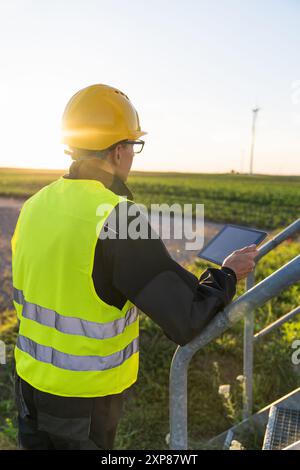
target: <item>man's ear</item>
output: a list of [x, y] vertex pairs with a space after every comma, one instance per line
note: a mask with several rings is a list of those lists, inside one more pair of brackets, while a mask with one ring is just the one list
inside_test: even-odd
[[112, 158], [113, 162], [116, 166], [119, 166], [121, 161], [121, 150], [122, 146], [120, 145], [121, 144], [117, 145], [113, 152]]

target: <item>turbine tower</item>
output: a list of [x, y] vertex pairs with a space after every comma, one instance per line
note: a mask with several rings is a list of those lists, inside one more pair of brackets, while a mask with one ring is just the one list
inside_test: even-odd
[[250, 161], [250, 175], [253, 175], [253, 163], [254, 151], [255, 139], [256, 123], [257, 115], [260, 110], [260, 108], [258, 107], [254, 107], [256, 108], [252, 109], [253, 114], [252, 127], [252, 137], [251, 142]]

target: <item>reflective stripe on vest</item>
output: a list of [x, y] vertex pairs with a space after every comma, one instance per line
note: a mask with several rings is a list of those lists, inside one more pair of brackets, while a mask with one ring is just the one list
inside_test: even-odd
[[96, 339], [104, 339], [116, 336], [122, 333], [127, 326], [137, 320], [138, 313], [136, 307], [131, 307], [126, 313], [125, 317], [118, 319], [114, 321], [105, 323], [93, 322], [74, 317], [64, 316], [51, 309], [45, 308], [33, 303], [27, 302], [24, 297], [22, 290], [14, 288], [14, 300], [23, 306], [22, 316], [26, 318], [37, 322], [43, 325], [51, 327], [63, 333], [84, 336]]
[[138, 338], [136, 338], [124, 349], [109, 356], [78, 356], [67, 354], [50, 347], [42, 345], [20, 334], [17, 339], [17, 347], [22, 351], [27, 353], [35, 359], [42, 362], [48, 363], [63, 369], [77, 371], [101, 371], [114, 368], [120, 365], [131, 356], [138, 351]]

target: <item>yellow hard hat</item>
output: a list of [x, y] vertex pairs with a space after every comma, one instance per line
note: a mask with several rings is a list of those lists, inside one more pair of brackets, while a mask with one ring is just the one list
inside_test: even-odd
[[118, 142], [125, 140], [135, 140], [146, 134], [146, 132], [141, 131], [138, 114], [128, 97], [124, 93], [117, 89], [107, 85], [100, 84], [96, 84], [87, 87], [77, 92], [69, 101], [65, 109], [62, 120], [62, 142], [70, 147], [93, 150], [103, 150]]

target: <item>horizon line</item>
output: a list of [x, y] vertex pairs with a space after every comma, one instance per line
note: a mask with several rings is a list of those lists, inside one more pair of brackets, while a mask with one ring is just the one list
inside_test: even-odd
[[[291, 177], [300, 177], [300, 173], [289, 174], [271, 173], [259, 173], [259, 172], [251, 174], [248, 172], [242, 172], [234, 170], [226, 172], [211, 172], [187, 171], [165, 170], [134, 170], [130, 171], [129, 176], [135, 174], [151, 173], [164, 174], [175, 174], [182, 175], [186, 174], [195, 175], [232, 175], [255, 176], [268, 176]], [[69, 169], [55, 168], [47, 168], [25, 167], [11, 167], [1, 166], [0, 170], [21, 171], [31, 172], [29, 171], [38, 172], [61, 172], [66, 171]]]

